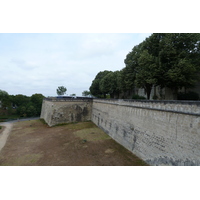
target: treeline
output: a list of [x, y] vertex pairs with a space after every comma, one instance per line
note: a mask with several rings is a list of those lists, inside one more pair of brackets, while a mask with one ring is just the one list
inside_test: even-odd
[[41, 111], [42, 102], [44, 97], [42, 94], [34, 94], [30, 97], [21, 94], [15, 95], [9, 95], [6, 91], [0, 90], [0, 111], [1, 111], [0, 115], [16, 115], [20, 117], [26, 117], [39, 116]]
[[192, 88], [199, 81], [200, 59], [200, 33], [154, 33], [138, 45], [133, 47], [132, 51], [128, 53], [124, 61], [125, 67], [119, 71], [108, 71], [106, 70], [97, 74], [90, 87], [91, 94], [97, 97], [106, 97], [107, 94], [112, 98], [119, 98], [120, 94], [124, 98], [136, 88], [143, 88], [147, 95], [147, 99], [149, 99], [153, 86], [158, 86], [161, 88], [167, 88], [171, 89], [174, 99], [177, 99], [177, 95], [179, 90], [184, 88], [186, 92], [188, 88]]

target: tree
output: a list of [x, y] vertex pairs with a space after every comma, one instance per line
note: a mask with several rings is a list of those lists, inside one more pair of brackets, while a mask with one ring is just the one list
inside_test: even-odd
[[123, 90], [128, 91], [128, 93], [129, 93], [134, 90], [135, 86], [135, 82], [137, 70], [136, 68], [138, 67], [138, 59], [142, 50], [142, 43], [138, 45], [134, 47], [133, 47], [132, 51], [128, 53], [125, 60], [124, 61], [126, 65], [126, 67], [122, 70], [121, 79], [123, 82]]
[[127, 54], [125, 61], [126, 66], [123, 70], [122, 76], [126, 90], [134, 87], [134, 81], [138, 87], [143, 87], [147, 92], [147, 96], [150, 96], [150, 92], [153, 85], [159, 86], [162, 88], [166, 87], [171, 89], [173, 93], [174, 99], [177, 99], [177, 95], [178, 89], [185, 88], [190, 88], [194, 86], [198, 79], [199, 75], [198, 71], [200, 67], [200, 34], [190, 33], [172, 33], [168, 34], [164, 33], [155, 33], [138, 45], [133, 48], [132, 51]]
[[24, 105], [26, 105], [30, 102], [31, 98], [25, 95], [20, 94], [16, 95], [13, 99], [13, 104], [17, 106], [18, 107]]
[[157, 81], [156, 76], [156, 74], [157, 70], [155, 61], [153, 56], [149, 54], [147, 50], [144, 50], [140, 55], [139, 59], [138, 60], [139, 65], [138, 66], [136, 69], [137, 71], [136, 77], [136, 81], [135, 81], [137, 86], [141, 88], [144, 88], [147, 94], [147, 99], [150, 99], [150, 96], [153, 85], [155, 85]]
[[67, 90], [66, 87], [62, 86], [59, 86], [57, 90], [57, 95], [64, 95], [65, 94]]
[[0, 90], [0, 100], [4, 100], [3, 99], [8, 97], [9, 95], [6, 91], [2, 90]]
[[0, 99], [1, 107], [3, 108], [8, 107], [10, 103], [9, 100], [9, 95], [6, 91], [2, 90], [0, 90]]
[[104, 99], [106, 97], [106, 93], [102, 92], [100, 89], [100, 81], [110, 72], [112, 71], [104, 70], [106, 71], [101, 72], [103, 71], [101, 71], [97, 74], [95, 78], [92, 82], [92, 86], [91, 84], [90, 89], [91, 94], [95, 96], [100, 97], [103, 95]]
[[31, 96], [31, 101], [36, 111], [36, 114], [34, 114], [39, 116], [41, 111], [42, 104], [44, 97], [42, 94], [36, 94], [38, 93], [34, 94]]
[[91, 92], [86, 90], [82, 92], [82, 96], [85, 96], [86, 97], [91, 95]]
[[110, 97], [113, 98], [114, 98], [116, 94], [119, 98], [120, 85], [119, 87], [119, 74], [120, 72], [118, 71], [114, 71], [116, 72], [110, 72], [105, 76], [101, 79], [100, 84], [99, 82], [101, 92], [105, 94], [110, 94]]
[[179, 34], [181, 33], [172, 33], [170, 34], [166, 34], [160, 42], [161, 49], [159, 53], [160, 67], [160, 77], [162, 77], [162, 80], [158, 82], [159, 85], [167, 87], [172, 90], [174, 99], [178, 99], [177, 98], [178, 89], [185, 88], [192, 88], [199, 78], [199, 73], [198, 75], [200, 61], [199, 60], [200, 52], [200, 48], [199, 44], [200, 40], [200, 34], [185, 33]]
[[25, 112], [27, 117], [32, 117], [38, 115], [38, 112], [35, 105], [31, 102], [28, 104], [27, 104]]
[[24, 106], [19, 106], [17, 109], [17, 114], [23, 117], [26, 117], [26, 107]]

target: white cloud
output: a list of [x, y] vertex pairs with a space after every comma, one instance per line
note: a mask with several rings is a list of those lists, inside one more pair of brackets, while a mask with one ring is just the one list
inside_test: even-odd
[[64, 85], [68, 89], [67, 93], [70, 94], [75, 93], [80, 96], [84, 90], [88, 90], [94, 78], [99, 71], [110, 70], [114, 71], [122, 69], [124, 66], [124, 60], [128, 52], [132, 49], [134, 45], [138, 44], [143, 41], [148, 34], [119, 34], [113, 33], [115, 34], [0, 34], [0, 40], [2, 43], [0, 53], [0, 69], [2, 75], [0, 81], [0, 88], [6, 91], [10, 94], [22, 94], [30, 96], [35, 93], [41, 93], [46, 96], [56, 95], [56, 90], [58, 86]]

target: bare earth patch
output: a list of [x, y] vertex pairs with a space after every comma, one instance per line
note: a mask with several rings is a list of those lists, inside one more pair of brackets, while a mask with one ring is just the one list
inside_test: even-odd
[[3, 166], [104, 166], [142, 166], [147, 164], [112, 139], [94, 124], [91, 122], [83, 122], [54, 127], [50, 128], [39, 120], [32, 120], [30, 121], [16, 122], [14, 125], [6, 144], [0, 153], [0, 165]]

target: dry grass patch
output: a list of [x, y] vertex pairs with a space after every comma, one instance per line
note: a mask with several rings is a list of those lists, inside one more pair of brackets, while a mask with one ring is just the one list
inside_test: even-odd
[[35, 164], [39, 159], [43, 157], [43, 155], [41, 154], [24, 154], [26, 155], [21, 155], [17, 157], [15, 157], [4, 163], [4, 166], [17, 166], [26, 165], [26, 166]]
[[143, 161], [134, 155], [116, 142], [100, 129], [92, 122], [83, 122], [64, 125], [61, 126], [49, 127], [41, 120], [33, 120], [29, 121], [23, 121], [15, 123], [6, 144], [0, 153], [0, 165], [3, 166], [7, 165], [18, 166], [103, 166], [122, 166], [147, 165]]
[[82, 139], [89, 141], [96, 141], [108, 139], [111, 139], [111, 137], [107, 135], [107, 134], [97, 127], [93, 128], [90, 128], [79, 130], [73, 133], [76, 135], [76, 136], [81, 138]]

